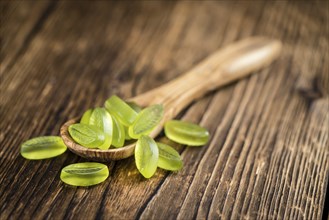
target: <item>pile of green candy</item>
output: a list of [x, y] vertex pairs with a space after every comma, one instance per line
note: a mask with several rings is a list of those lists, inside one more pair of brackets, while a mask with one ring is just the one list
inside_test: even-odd
[[[136, 167], [145, 178], [150, 178], [155, 174], [157, 167], [167, 170], [174, 171], [180, 170], [183, 166], [182, 160], [178, 152], [173, 148], [167, 144], [156, 142], [149, 135], [162, 119], [164, 110], [162, 105], [153, 105], [142, 109], [137, 105], [133, 103], [125, 102], [116, 96], [111, 96], [105, 103], [105, 108], [96, 108], [87, 110], [83, 115], [80, 122], [69, 126], [68, 131], [73, 140], [80, 145], [89, 148], [96, 148], [104, 150], [123, 147], [126, 140], [136, 139], [135, 156]], [[109, 174], [108, 167], [104, 164], [92, 162], [85, 162], [68, 165], [61, 170], [61, 180], [69, 185], [78, 186], [89, 186], [101, 183], [106, 180]], [[165, 135], [171, 140], [178, 143], [193, 146], [201, 146], [207, 143], [209, 139], [209, 134], [206, 129], [192, 123], [175, 120], [171, 120], [166, 122], [164, 126]], [[24, 158], [34, 160], [45, 159], [54, 157], [63, 154], [67, 148], [61, 138], [56, 136], [45, 136], [31, 139], [23, 143], [21, 147], [21, 154]]]

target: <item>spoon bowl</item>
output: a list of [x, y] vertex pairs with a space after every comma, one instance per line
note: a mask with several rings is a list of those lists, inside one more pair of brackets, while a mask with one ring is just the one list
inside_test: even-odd
[[79, 118], [75, 118], [68, 121], [64, 124], [62, 126], [60, 130], [60, 134], [65, 144], [69, 149], [72, 152], [84, 158], [91, 159], [89, 160], [95, 161], [106, 162], [112, 160], [118, 160], [127, 158], [134, 154], [134, 150], [135, 146], [134, 143], [132, 143], [123, 147], [119, 148], [112, 148], [108, 150], [106, 150], [87, 148], [80, 145], [73, 140], [68, 131], [68, 127], [71, 125], [79, 122]]
[[[203, 96], [209, 92], [219, 88], [241, 78], [245, 77], [258, 70], [268, 65], [272, 62], [279, 56], [282, 46], [281, 42], [262, 37], [252, 37], [229, 45], [222, 49], [217, 51], [197, 65], [189, 71], [181, 76], [159, 87], [130, 99], [127, 101], [132, 101], [141, 106], [148, 106], [154, 104], [162, 104], [164, 107], [164, 116], [158, 126], [154, 129], [150, 135], [154, 139], [161, 131], [165, 122], [176, 117], [179, 112], [192, 102]], [[128, 158], [134, 154], [135, 143], [130, 143], [120, 148], [113, 148], [106, 150], [92, 149], [81, 146], [74, 141], [69, 134], [68, 128], [71, 124], [78, 123], [79, 118], [75, 118], [66, 122], [60, 129], [60, 135], [70, 151], [82, 157], [95, 161], [99, 161], [103, 162]]]

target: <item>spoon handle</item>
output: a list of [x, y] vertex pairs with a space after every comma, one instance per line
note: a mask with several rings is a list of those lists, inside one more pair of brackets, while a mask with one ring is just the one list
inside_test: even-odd
[[268, 65], [279, 56], [282, 45], [280, 41], [259, 37], [253, 37], [232, 44], [214, 53], [185, 74], [161, 86], [133, 98], [131, 100], [142, 106], [147, 106], [153, 104], [163, 104], [166, 110], [166, 118], [173, 118], [184, 108], [193, 101], [203, 96], [208, 92], [246, 76], [259, 69]]

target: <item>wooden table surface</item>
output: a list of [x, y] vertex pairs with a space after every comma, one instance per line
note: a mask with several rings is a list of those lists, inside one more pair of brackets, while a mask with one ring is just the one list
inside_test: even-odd
[[[329, 23], [328, 2], [288, 2], [234, 1], [184, 2], [128, 1], [117, 2], [103, 1], [91, 3], [76, 1], [55, 2], [41, 1], [1, 1], [1, 78], [0, 219], [133, 219], [230, 219], [320, 219], [329, 215], [324, 209], [329, 203], [326, 199], [329, 174], [329, 75], [328, 71]], [[70, 118], [81, 115], [88, 108], [101, 105], [112, 93], [127, 98], [156, 87], [182, 74], [217, 49], [248, 36], [266, 36], [283, 41], [283, 52], [275, 63], [251, 76], [216, 91], [189, 106], [178, 118], [199, 123], [211, 132], [211, 140], [206, 146], [194, 148], [173, 144], [181, 153], [185, 166], [179, 173], [171, 173], [159, 169], [153, 178], [146, 180], [137, 171], [133, 158], [109, 163], [110, 177], [102, 184], [87, 188], [67, 186], [60, 181], [59, 174], [64, 166], [85, 160], [69, 152], [54, 159], [39, 161], [28, 161], [20, 156], [20, 144], [30, 138], [43, 135], [58, 135], [60, 126]]]

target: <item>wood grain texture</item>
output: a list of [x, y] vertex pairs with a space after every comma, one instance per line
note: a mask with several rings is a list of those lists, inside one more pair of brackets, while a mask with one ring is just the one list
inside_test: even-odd
[[[324, 210], [329, 176], [329, 76], [328, 72], [329, 24], [328, 2], [322, 1], [274, 2], [248, 1], [226, 2], [157, 2], [153, 1], [93, 2], [62, 1], [57, 3], [22, 2], [10, 1], [1, 4], [1, 35], [0, 168], [0, 219], [64, 219], [207, 219], [321, 219]], [[234, 41], [256, 35], [261, 35], [279, 39], [284, 43], [282, 56], [271, 66], [245, 79], [216, 91], [189, 106], [178, 118], [195, 122], [208, 128], [212, 136], [210, 143], [200, 148], [189, 148], [169, 142], [181, 152], [184, 163], [183, 171], [171, 173], [159, 169], [154, 177], [149, 180], [143, 179], [136, 169], [133, 158], [108, 163], [111, 175], [107, 181], [95, 187], [83, 188], [68, 187], [59, 180], [60, 170], [66, 165], [85, 160], [69, 152], [55, 159], [42, 161], [27, 161], [19, 155], [20, 144], [25, 140], [39, 135], [58, 135], [61, 125], [70, 118], [74, 118], [90, 107], [102, 105], [106, 98], [113, 94], [128, 98], [145, 92], [179, 76], [214, 51]], [[37, 12], [21, 14], [25, 19], [18, 19], [21, 12], [26, 10]]]

